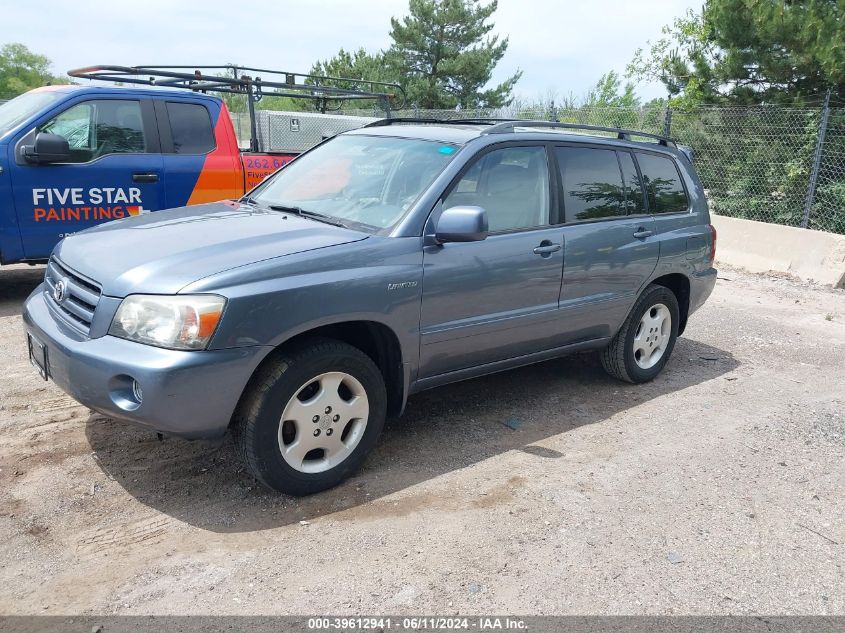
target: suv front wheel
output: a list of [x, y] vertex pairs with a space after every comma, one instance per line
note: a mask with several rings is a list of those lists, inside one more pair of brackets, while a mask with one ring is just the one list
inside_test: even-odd
[[669, 288], [657, 285], [650, 285], [642, 293], [625, 321], [606, 349], [601, 354], [601, 361], [604, 368], [611, 376], [633, 383], [642, 383], [654, 379], [660, 372], [668, 361], [677, 339], [679, 322], [679, 308], [676, 296]]
[[373, 361], [357, 348], [342, 342], [328, 339], [315, 339], [307, 345], [274, 358], [260, 370], [239, 408], [234, 425], [234, 432], [241, 454], [254, 476], [267, 487], [292, 495], [307, 495], [333, 487], [356, 471], [375, 444], [384, 424], [386, 412], [386, 389], [381, 373]]

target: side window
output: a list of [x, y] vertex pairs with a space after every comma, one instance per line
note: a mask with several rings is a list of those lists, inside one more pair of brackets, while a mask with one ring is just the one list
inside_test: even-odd
[[600, 218], [625, 215], [625, 192], [616, 151], [608, 149], [598, 149], [582, 147], [556, 147], [555, 153], [560, 171], [562, 186], [565, 217], [568, 222], [590, 220]]
[[649, 206], [651, 213], [671, 213], [687, 211], [689, 204], [678, 170], [673, 160], [651, 154], [637, 153], [637, 158], [643, 178], [649, 201]]
[[40, 126], [39, 130], [64, 137], [68, 142], [72, 155], [71, 162], [78, 163], [89, 162], [105, 155], [112, 154], [145, 152], [146, 147], [139, 102], [124, 100], [94, 100], [77, 104]]
[[175, 154], [204, 154], [214, 149], [216, 145], [210, 116], [207, 109], [203, 105], [187, 103], [167, 102], [166, 105]]
[[641, 214], [645, 212], [642, 184], [632, 156], [629, 152], [621, 151], [618, 154], [623, 174], [624, 183], [626, 188], [626, 206], [627, 214]]
[[549, 225], [549, 188], [548, 169], [545, 148], [541, 146], [527, 147], [509, 147], [491, 151], [480, 158], [469, 168], [444, 200], [444, 208], [460, 205], [483, 207], [487, 212], [490, 232], [516, 230]]

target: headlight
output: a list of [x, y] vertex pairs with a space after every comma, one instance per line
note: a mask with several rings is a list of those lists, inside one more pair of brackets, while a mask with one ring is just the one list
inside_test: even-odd
[[130, 295], [123, 300], [116, 313], [109, 330], [110, 335], [154, 346], [179, 350], [197, 350], [205, 348], [216, 329], [226, 302], [225, 298], [215, 295], [182, 295], [170, 296], [148, 295]]

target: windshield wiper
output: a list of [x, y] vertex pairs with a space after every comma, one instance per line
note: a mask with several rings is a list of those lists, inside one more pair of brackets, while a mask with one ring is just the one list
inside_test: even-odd
[[294, 214], [316, 220], [324, 223], [343, 228], [346, 228], [346, 225], [340, 221], [330, 216], [314, 211], [307, 210], [297, 206], [277, 205], [269, 205], [268, 209]]

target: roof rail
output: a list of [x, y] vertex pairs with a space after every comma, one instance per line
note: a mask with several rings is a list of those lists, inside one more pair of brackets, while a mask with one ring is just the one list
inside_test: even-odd
[[675, 142], [669, 137], [634, 130], [572, 123], [529, 120], [509, 120], [496, 124], [485, 130], [482, 134], [496, 134], [513, 132], [515, 128], [522, 127], [544, 128], [598, 131], [616, 134], [618, 139], [630, 141], [632, 136], [656, 139], [661, 146], [676, 146]]
[[247, 95], [251, 124], [251, 151], [258, 151], [254, 106], [265, 95], [310, 99], [316, 102], [319, 110], [326, 113], [329, 101], [364, 100], [374, 99], [381, 102], [386, 111], [404, 106], [406, 100], [404, 90], [399, 84], [377, 81], [332, 77], [240, 66], [230, 64], [219, 66], [162, 66], [158, 65], [126, 66], [99, 65], [71, 70], [67, 73], [70, 77], [130, 84], [186, 89], [196, 92], [211, 92]]
[[369, 123], [362, 127], [378, 127], [387, 126], [398, 123], [440, 124], [482, 124], [493, 125], [497, 123], [510, 121], [511, 119], [490, 117], [477, 117], [458, 119], [445, 119], [414, 117], [394, 117], [381, 119]]

